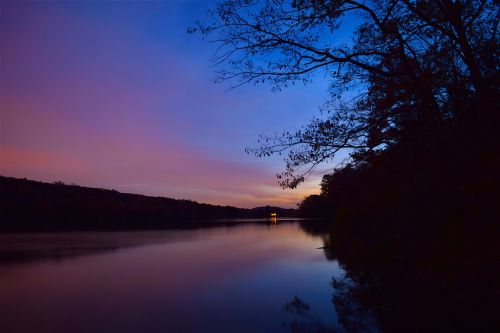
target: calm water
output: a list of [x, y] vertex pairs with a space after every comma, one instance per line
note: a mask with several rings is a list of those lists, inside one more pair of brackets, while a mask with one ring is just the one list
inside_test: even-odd
[[336, 316], [332, 301], [331, 278], [343, 274], [336, 261], [327, 261], [323, 251], [316, 248], [323, 245], [321, 237], [307, 234], [296, 223], [274, 225], [241, 225], [235, 227], [177, 231], [73, 233], [67, 234], [0, 235], [0, 331], [5, 332], [277, 332], [291, 331], [282, 324], [290, 323], [294, 317], [282, 307], [296, 296], [308, 303], [317, 316], [327, 324], [335, 324]]

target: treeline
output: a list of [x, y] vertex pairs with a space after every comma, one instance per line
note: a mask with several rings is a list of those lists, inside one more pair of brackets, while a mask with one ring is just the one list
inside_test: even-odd
[[82, 187], [75, 185], [68, 185], [58, 182], [52, 184], [23, 179], [18, 179], [0, 176], [0, 231], [46, 231], [69, 230], [102, 230], [191, 228], [228, 223], [220, 220], [234, 218], [257, 218], [268, 217], [271, 212], [276, 212], [280, 216], [295, 216], [295, 210], [267, 206], [247, 209], [198, 203], [190, 200], [180, 200], [162, 197], [150, 197], [142, 195], [121, 193], [114, 190]]
[[429, 138], [413, 145], [407, 143], [341, 168], [323, 178], [321, 195], [307, 197], [300, 206], [300, 215], [322, 217], [328, 221], [323, 227], [328, 230], [328, 236], [324, 238], [325, 254], [328, 258], [337, 260], [346, 272], [345, 276], [332, 281], [333, 301], [339, 320], [346, 332], [371, 331], [375, 326], [382, 332], [483, 332], [496, 331], [500, 324], [496, 311], [498, 307], [498, 283], [500, 276], [498, 261], [500, 250], [500, 144], [492, 137], [498, 133], [491, 130], [495, 125], [485, 123], [483, 128], [490, 128], [483, 133], [455, 129], [438, 145]]
[[400, 143], [380, 153], [361, 156], [353, 162], [323, 177], [320, 195], [307, 197], [301, 204], [299, 211], [302, 216], [324, 217], [330, 219], [336, 246], [343, 248], [354, 256], [371, 257], [374, 261], [392, 259], [411, 260], [432, 263], [439, 261], [448, 263], [452, 260], [474, 261], [478, 263], [485, 258], [494, 259], [499, 250], [498, 239], [500, 232], [500, 145], [495, 128], [497, 124], [490, 119], [479, 129], [470, 128], [469, 123], [451, 128], [443, 138], [430, 137], [416, 141]]
[[[346, 281], [334, 281], [334, 302], [340, 322], [347, 332], [377, 331], [369, 323], [363, 328], [363, 320], [371, 314], [375, 316], [382, 332], [481, 332], [498, 331], [498, 295], [500, 239], [500, 55], [500, 8], [494, 0], [376, 1], [261, 1], [227, 0], [209, 13], [209, 22], [193, 29], [221, 46], [217, 64], [224, 63], [219, 79], [240, 79], [241, 84], [269, 82], [279, 89], [295, 83], [313, 81], [317, 72], [330, 80], [330, 97], [319, 115], [298, 130], [259, 136], [260, 147], [247, 150], [259, 157], [285, 155], [285, 169], [278, 177], [282, 187], [295, 188], [307, 178], [315, 168], [336, 160], [340, 151], [350, 155], [344, 164], [323, 178], [321, 194], [307, 197], [300, 206], [302, 216], [326, 218], [330, 236], [324, 238], [328, 258], [337, 258], [346, 272]], [[320, 225], [307, 225], [308, 230], [313, 231]]]
[[329, 234], [324, 238], [326, 255], [339, 261], [347, 273], [344, 278], [332, 280], [333, 302], [343, 328], [348, 332], [368, 331], [375, 326], [382, 332], [493, 332], [500, 324], [495, 312], [498, 307], [498, 284], [500, 273], [498, 262], [500, 231], [500, 148], [492, 130], [495, 125], [485, 123], [483, 129], [488, 128], [484, 133], [456, 128], [448, 133], [448, 137], [438, 144], [429, 138], [414, 144], [402, 143], [384, 152], [350, 164], [323, 178], [321, 195], [307, 197], [300, 206], [300, 214], [306, 216], [321, 216], [327, 219]]
[[430, 257], [443, 253], [443, 259], [457, 257], [467, 250], [482, 250], [491, 253], [498, 249], [500, 186], [500, 57], [499, 36], [500, 8], [497, 1], [488, 0], [452, 1], [295, 1], [291, 2], [227, 0], [209, 12], [208, 22], [199, 24], [191, 30], [220, 45], [216, 64], [220, 66], [219, 80], [241, 80], [236, 84], [269, 82], [276, 88], [284, 88], [297, 82], [311, 82], [319, 72], [330, 80], [329, 97], [320, 114], [298, 130], [259, 136], [259, 147], [246, 150], [259, 157], [284, 154], [285, 169], [277, 178], [284, 188], [296, 188], [317, 168], [335, 160], [341, 151], [349, 155], [345, 164], [323, 179], [321, 195], [306, 198], [299, 209], [304, 216], [323, 216], [331, 219], [334, 237], [354, 254], [357, 247], [367, 255], [414, 256], [425, 261], [428, 257], [416, 251], [428, 251]]
[[310, 232], [327, 232], [329, 236], [323, 237], [326, 257], [339, 263], [346, 272], [345, 276], [332, 280], [332, 301], [343, 330], [338, 331], [353, 332], [374, 331], [375, 326], [379, 332], [488, 332], [497, 330], [500, 324], [497, 314], [500, 276], [498, 261], [500, 249], [500, 143], [494, 137], [498, 131], [492, 131], [497, 123], [485, 122], [482, 133], [467, 126], [457, 126], [438, 144], [430, 137], [415, 143], [402, 143], [382, 153], [365, 157], [323, 177], [321, 194], [307, 197], [300, 206], [300, 216], [324, 217], [327, 223], [315, 225], [304, 224], [304, 228]]

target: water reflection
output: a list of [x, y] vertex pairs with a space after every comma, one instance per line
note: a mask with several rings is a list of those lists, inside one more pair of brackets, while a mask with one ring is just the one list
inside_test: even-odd
[[0, 234], [0, 265], [9, 265], [24, 264], [34, 261], [59, 261], [76, 257], [103, 253], [115, 251], [121, 248], [138, 246], [166, 242], [181, 241], [187, 237], [195, 237], [195, 234], [187, 234], [176, 231], [147, 231], [143, 232], [133, 231], [125, 232], [77, 232], [12, 234]]
[[307, 303], [301, 299], [288, 303], [296, 315], [296, 332], [468, 332], [500, 332], [500, 321], [496, 311], [500, 308], [500, 295], [498, 285], [500, 278], [500, 267], [484, 264], [490, 262], [469, 248], [469, 258], [464, 258], [462, 266], [455, 266], [456, 259], [446, 263], [441, 260], [427, 260], [424, 264], [411, 260], [403, 261], [397, 260], [398, 256], [392, 256], [373, 261], [365, 253], [354, 253], [351, 249], [339, 246], [334, 234], [326, 233], [322, 227], [325, 223], [300, 223], [303, 230], [313, 235], [320, 235], [323, 241], [322, 249], [327, 260], [337, 260], [345, 273], [333, 276], [331, 284], [332, 301], [338, 320], [334, 326], [318, 325], [317, 320], [308, 320], [309, 308], [303, 305]]
[[8, 332], [291, 332], [495, 332], [500, 325], [495, 312], [498, 308], [498, 266], [476, 271], [468, 269], [452, 270], [447, 266], [424, 270], [409, 262], [405, 263], [388, 260], [369, 262], [339, 246], [322, 221], [304, 221], [297, 223], [283, 223], [275, 224], [268, 220], [266, 224], [179, 231], [75, 233], [60, 234], [0, 235], [0, 331]]
[[336, 262], [328, 262], [318, 248], [322, 243], [322, 238], [305, 233], [297, 224], [279, 223], [275, 225], [244, 225], [230, 228], [142, 233], [92, 233], [64, 235], [28, 235], [23, 241], [21, 234], [15, 241], [11, 240], [23, 252], [57, 253], [57, 249], [66, 251], [68, 247], [90, 249], [91, 254], [69, 257], [56, 261], [49, 260], [25, 261], [23, 265], [0, 264], [0, 329], [7, 332], [254, 332], [286, 332], [290, 329], [282, 324], [289, 322], [292, 316], [282, 311], [282, 307], [292, 295], [307, 299], [321, 318], [331, 325], [336, 320], [331, 301], [330, 278], [342, 274]]
[[[200, 227], [196, 229], [187, 228], [193, 232], [186, 232], [182, 230], [127, 231], [70, 232], [44, 233], [0, 233], [0, 265], [19, 264], [33, 261], [48, 260], [57, 261], [74, 257], [103, 253], [113, 251], [127, 247], [133, 247], [161, 243], [181, 241], [203, 234], [205, 229], [216, 228], [229, 228], [236, 227], [246, 224], [269, 225], [276, 226], [277, 218], [254, 219], [228, 219], [214, 220], [211, 226]], [[300, 219], [281, 218], [280, 223], [294, 223]]]

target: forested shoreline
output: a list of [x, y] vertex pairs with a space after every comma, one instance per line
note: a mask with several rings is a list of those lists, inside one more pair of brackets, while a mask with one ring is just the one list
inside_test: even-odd
[[[345, 279], [333, 280], [333, 301], [344, 332], [371, 331], [376, 325], [383, 332], [459, 332], [492, 331], [500, 325], [494, 312], [498, 307], [500, 216], [500, 63], [499, 36], [500, 8], [497, 1], [487, 0], [460, 1], [413, 1], [409, 0], [367, 1], [255, 1], [233, 0], [222, 2], [209, 13], [209, 19], [191, 29], [221, 47], [215, 59], [220, 68], [219, 80], [236, 81], [235, 86], [248, 83], [267, 84], [278, 90], [293, 84], [303, 84], [326, 79], [329, 83], [328, 97], [319, 114], [299, 129], [260, 135], [258, 147], [247, 148], [247, 152], [258, 157], [284, 155], [285, 169], [277, 178], [283, 188], [296, 188], [318, 169], [324, 174], [320, 194], [306, 197], [299, 208], [301, 216], [325, 218], [321, 226], [303, 225], [305, 229], [318, 228], [328, 233], [324, 246], [326, 257], [337, 259], [347, 273]], [[310, 309], [297, 300], [297, 313]], [[339, 331], [320, 327], [317, 331]], [[339, 162], [338, 155], [349, 156]]]
[[0, 176], [0, 232], [51, 231], [96, 230], [135, 230], [158, 229], [187, 229], [201, 227], [231, 224], [236, 223], [221, 220], [236, 218], [262, 218], [269, 217], [272, 211], [283, 217], [292, 217], [296, 215], [296, 210], [267, 206], [248, 209], [199, 203], [189, 200], [180, 200], [162, 197], [151, 197], [135, 194], [121, 193], [117, 191], [64, 184], [60, 182], [52, 183], [46, 183], [23, 179]]
[[[218, 80], [235, 82], [235, 86], [248, 83], [267, 84], [278, 90], [293, 84], [314, 82], [321, 74], [330, 84], [327, 99], [319, 114], [299, 129], [260, 135], [258, 147], [248, 148], [247, 152], [258, 157], [284, 155], [285, 169], [277, 178], [283, 188], [296, 188], [318, 169], [330, 171], [323, 177], [320, 194], [305, 198], [300, 207], [301, 215], [327, 218], [338, 246], [374, 258], [401, 257], [424, 262], [433, 258], [451, 259], [471, 250], [491, 259], [498, 249], [500, 186], [500, 106], [498, 98], [500, 91], [498, 28], [500, 20], [500, 9], [495, 1], [482, 0], [466, 1], [336, 1], [255, 1], [233, 0], [223, 1], [208, 13], [208, 18], [189, 30], [220, 46], [213, 60], [218, 67]], [[337, 155], [342, 152], [349, 157], [338, 163]]]

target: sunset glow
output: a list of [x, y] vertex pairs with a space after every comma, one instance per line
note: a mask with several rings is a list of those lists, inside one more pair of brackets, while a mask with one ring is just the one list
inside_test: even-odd
[[285, 167], [281, 158], [261, 160], [246, 154], [243, 148], [256, 145], [257, 134], [293, 129], [312, 117], [323, 100], [326, 84], [317, 83], [273, 93], [269, 86], [246, 87], [230, 90], [230, 83], [214, 84], [210, 58], [214, 46], [186, 33], [187, 27], [203, 16], [210, 4], [202, 2], [131, 3], [99, 2], [3, 2], [0, 19], [2, 56], [0, 77], [1, 129], [0, 174], [49, 182], [60, 181], [86, 186], [115, 189], [119, 191], [190, 199], [209, 203], [250, 207], [267, 204], [294, 207], [307, 194], [318, 193], [320, 176], [314, 177], [297, 190], [281, 190], [274, 175]]

